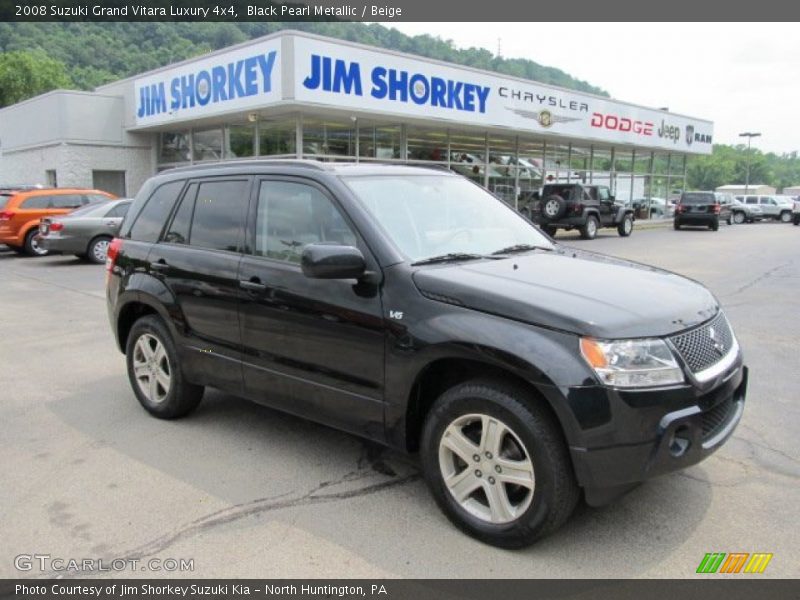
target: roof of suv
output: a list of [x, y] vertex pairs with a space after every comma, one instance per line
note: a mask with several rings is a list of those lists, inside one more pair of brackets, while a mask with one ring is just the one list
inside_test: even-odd
[[429, 175], [433, 173], [458, 176], [444, 166], [425, 166], [385, 163], [343, 163], [323, 162], [307, 159], [255, 159], [253, 160], [229, 161], [179, 167], [162, 172], [161, 175], [168, 176], [180, 174], [184, 175], [197, 173], [212, 174], [216, 171], [232, 172], [237, 170], [257, 172], [261, 169], [273, 170], [277, 167], [295, 170], [306, 170], [352, 176], [381, 175], [391, 175], [400, 172], [406, 175]]

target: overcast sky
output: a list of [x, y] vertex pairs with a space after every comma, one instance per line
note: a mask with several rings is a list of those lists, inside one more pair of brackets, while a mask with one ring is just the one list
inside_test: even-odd
[[429, 34], [453, 41], [457, 47], [483, 46], [495, 54], [501, 38], [501, 56], [527, 58], [546, 66], [551, 66], [606, 90], [613, 98], [655, 108], [667, 106], [671, 111], [714, 121], [716, 143], [735, 144], [742, 141], [738, 134], [745, 131], [762, 132], [762, 137], [754, 139], [754, 146], [766, 151], [783, 152], [800, 151], [800, 30], [795, 23], [712, 24], [658, 23], [654, 24], [612, 23], [383, 23], [410, 35]]

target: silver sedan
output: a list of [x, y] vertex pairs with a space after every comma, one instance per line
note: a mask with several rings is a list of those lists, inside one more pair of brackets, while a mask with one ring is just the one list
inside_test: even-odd
[[108, 245], [118, 232], [122, 221], [132, 201], [131, 199], [121, 199], [89, 205], [78, 209], [64, 216], [43, 218], [40, 223], [38, 242], [42, 247], [50, 252], [72, 253], [81, 258], [100, 264], [105, 263]]

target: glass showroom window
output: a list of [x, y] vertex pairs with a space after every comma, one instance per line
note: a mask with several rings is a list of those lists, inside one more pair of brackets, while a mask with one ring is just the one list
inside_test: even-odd
[[529, 201], [533, 193], [538, 192], [543, 183], [544, 170], [543, 165], [544, 141], [519, 138], [518, 153], [517, 159], [520, 169], [520, 195]]
[[474, 134], [451, 132], [450, 141], [450, 168], [454, 171], [467, 177], [482, 185], [485, 185], [486, 169], [486, 135], [482, 133]]
[[391, 160], [401, 159], [402, 134], [400, 125], [382, 125], [358, 122], [359, 154], [360, 159]]
[[238, 124], [227, 127], [227, 133], [225, 157], [231, 159], [250, 157], [254, 156], [255, 144], [255, 124]]
[[[510, 205], [515, 206], [519, 191], [517, 179], [517, 143], [515, 137], [490, 136], [489, 141], [488, 168], [488, 190]], [[526, 177], [529, 171], [523, 170]]]
[[215, 128], [206, 130], [193, 131], [193, 156], [195, 161], [208, 161], [221, 160], [223, 153], [223, 132], [221, 128]]
[[303, 156], [312, 156], [355, 159], [356, 135], [355, 121], [349, 120], [317, 120], [309, 119], [303, 121]]
[[262, 156], [287, 156], [296, 157], [296, 117], [288, 117], [270, 121], [265, 121], [259, 122], [258, 127], [259, 150], [258, 154]]
[[446, 129], [437, 129], [408, 126], [407, 131], [407, 160], [411, 161], [432, 162], [444, 164], [448, 164], [448, 133]]
[[189, 136], [187, 132], [161, 132], [160, 137], [158, 160], [159, 164], [170, 163], [184, 163], [191, 161], [190, 142]]

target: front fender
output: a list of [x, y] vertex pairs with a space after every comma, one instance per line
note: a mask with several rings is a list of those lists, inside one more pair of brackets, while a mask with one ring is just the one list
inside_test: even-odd
[[545, 398], [561, 423], [568, 440], [573, 439], [581, 427], [569, 403], [569, 389], [581, 386], [591, 386], [596, 382], [588, 366], [579, 358], [578, 339], [575, 335], [534, 326], [460, 307], [454, 306], [448, 311], [415, 323], [407, 329], [395, 327], [388, 337], [386, 376], [386, 415], [387, 437], [392, 444], [400, 446], [405, 443], [407, 409], [415, 386], [429, 366], [443, 359], [472, 361], [505, 371], [529, 383]]

